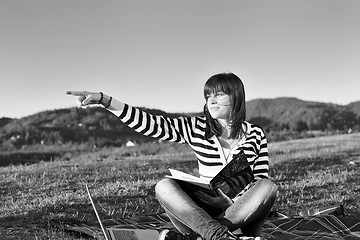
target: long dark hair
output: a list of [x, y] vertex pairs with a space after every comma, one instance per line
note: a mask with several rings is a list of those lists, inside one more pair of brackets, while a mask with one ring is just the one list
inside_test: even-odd
[[[220, 73], [210, 77], [205, 84], [204, 89], [204, 97], [207, 101], [209, 94], [214, 93], [221, 91], [230, 96], [230, 121], [231, 127], [230, 138], [236, 139], [244, 134], [244, 130], [242, 126], [244, 121], [246, 117], [245, 96], [245, 91], [243, 83], [239, 77], [232, 73]], [[220, 136], [222, 132], [221, 126], [217, 120], [212, 118], [207, 108], [207, 103], [204, 106], [204, 112], [206, 119], [207, 124], [205, 132], [205, 137], [208, 139], [214, 135], [216, 136]]]

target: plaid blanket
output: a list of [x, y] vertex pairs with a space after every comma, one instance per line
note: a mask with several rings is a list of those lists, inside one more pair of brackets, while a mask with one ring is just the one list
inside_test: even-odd
[[[310, 215], [307, 213], [302, 213], [298, 216], [289, 217], [278, 212], [272, 212], [268, 219], [264, 225], [261, 235], [261, 239], [275, 240], [290, 239], [300, 240], [317, 239], [348, 240], [360, 240], [360, 219], [353, 218], [349, 217], [339, 216], [339, 207], [330, 207], [322, 211], [317, 211]], [[165, 213], [161, 214], [142, 216], [136, 216], [131, 218], [121, 219], [109, 219], [103, 220], [104, 227], [142, 229], [154, 229], [158, 230], [174, 228]], [[57, 221], [52, 221], [52, 225], [60, 226], [64, 229], [73, 232], [81, 233], [98, 239], [102, 239], [102, 234], [101, 229], [97, 221], [93, 222], [79, 223], [69, 223]]]
[[278, 220], [268, 221], [265, 224], [261, 236], [264, 239], [287, 239], [299, 240], [312, 239], [324, 239], [341, 240], [360, 239], [360, 219], [330, 215], [324, 216], [316, 216], [293, 218], [287, 218]]

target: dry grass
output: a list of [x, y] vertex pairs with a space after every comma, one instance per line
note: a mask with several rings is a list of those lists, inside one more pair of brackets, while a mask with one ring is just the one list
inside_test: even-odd
[[[165, 176], [169, 167], [191, 172], [197, 167], [197, 163], [188, 148], [171, 144], [163, 144], [159, 146], [150, 143], [147, 148], [143, 146], [128, 153], [124, 154], [124, 149], [101, 149], [93, 153], [85, 153], [67, 160], [61, 158], [48, 162], [40, 162], [29, 165], [5, 166], [0, 168], [0, 238], [5, 240], [12, 239], [81, 239], [81, 237], [73, 235], [59, 229], [55, 229], [50, 226], [49, 221], [54, 220], [62, 220], [67, 222], [94, 221], [95, 217], [85, 191], [84, 184], [88, 183], [93, 193], [95, 201], [99, 203], [102, 218], [115, 218], [126, 217], [134, 215], [156, 213], [162, 211], [154, 196], [153, 188], [157, 181]], [[274, 207], [291, 214], [295, 214], [304, 209], [321, 207], [334, 204], [344, 204], [347, 215], [359, 217], [359, 188], [357, 184], [360, 179], [360, 174], [358, 170], [360, 163], [360, 134], [352, 134], [282, 142], [269, 144], [269, 148], [271, 160], [271, 175], [273, 179], [279, 186], [279, 195]], [[162, 148], [163, 155], [154, 155], [154, 148]], [[152, 155], [143, 156], [144, 152]]]

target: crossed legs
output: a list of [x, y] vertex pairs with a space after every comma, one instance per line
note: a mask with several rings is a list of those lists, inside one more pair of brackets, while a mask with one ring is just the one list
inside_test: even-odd
[[163, 179], [156, 185], [155, 190], [157, 198], [165, 210], [173, 224], [181, 233], [186, 234], [195, 232], [208, 240], [213, 240], [220, 239], [228, 230], [233, 231], [240, 228], [245, 236], [258, 236], [260, 232], [268, 213], [271, 209], [276, 197], [277, 189], [276, 185], [270, 180], [266, 179], [262, 179], [257, 181], [228, 208], [215, 218], [213, 212], [217, 212], [219, 209], [213, 209], [214, 211], [208, 208], [205, 210], [201, 207], [187, 194], [183, 190], [173, 179]]

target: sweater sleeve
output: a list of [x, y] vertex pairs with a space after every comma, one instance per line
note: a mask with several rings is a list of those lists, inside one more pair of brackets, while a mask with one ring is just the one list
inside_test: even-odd
[[265, 135], [262, 131], [262, 134], [260, 144], [260, 148], [257, 156], [255, 159], [253, 168], [253, 172], [255, 179], [256, 180], [265, 178], [269, 178], [269, 162], [268, 149], [267, 140]]
[[187, 117], [180, 117], [174, 118], [166, 117], [159, 115], [155, 115], [151, 114], [132, 106], [125, 104], [122, 111], [111, 111], [125, 124], [137, 132], [147, 136], [166, 141], [181, 143], [187, 142], [188, 136], [186, 129], [190, 126], [191, 118]]

